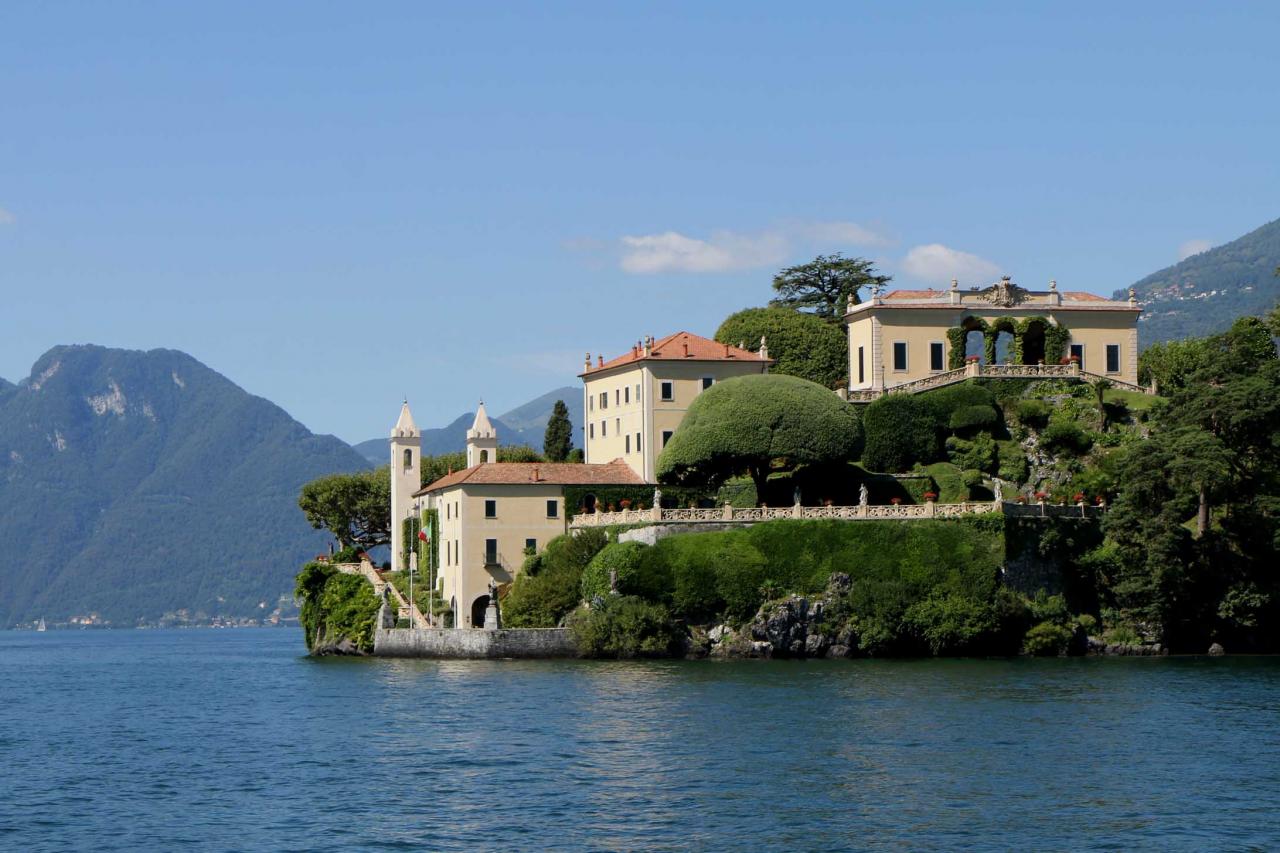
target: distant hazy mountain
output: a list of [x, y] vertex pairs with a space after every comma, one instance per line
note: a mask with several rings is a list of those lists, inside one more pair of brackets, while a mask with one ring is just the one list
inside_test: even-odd
[[188, 355], [171, 350], [129, 351], [92, 346], [56, 346], [36, 362], [29, 378], [0, 392], [0, 627], [43, 617], [52, 623], [95, 613], [119, 626], [185, 609], [193, 616], [264, 617], [292, 592], [293, 577], [303, 559], [326, 549], [327, 537], [307, 525], [295, 502], [300, 485], [321, 474], [369, 467], [364, 459], [336, 437], [314, 435], [273, 403], [251, 395]]
[[[1274, 273], [1280, 264], [1280, 218], [1226, 244], [1196, 255], [1144, 278], [1133, 286], [1144, 309], [1139, 325], [1140, 346], [1162, 341], [1209, 334], [1225, 330], [1238, 316], [1263, 314], [1273, 307], [1280, 296], [1280, 280]], [[1127, 290], [1116, 291], [1116, 298], [1127, 298]]]
[[[502, 445], [526, 444], [541, 453], [547, 423], [556, 400], [564, 400], [569, 410], [569, 418], [575, 425], [575, 446], [580, 446], [576, 424], [580, 418], [582, 389], [566, 386], [544, 394], [497, 417], [490, 418]], [[465, 435], [475, 418], [473, 411], [460, 415], [446, 427], [422, 430], [422, 453], [432, 455], [465, 450]], [[387, 464], [389, 460], [388, 438], [379, 438], [357, 443], [354, 447], [364, 458], [377, 465]]]

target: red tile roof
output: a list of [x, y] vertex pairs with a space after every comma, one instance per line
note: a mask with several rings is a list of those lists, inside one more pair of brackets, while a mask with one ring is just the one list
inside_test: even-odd
[[712, 340], [698, 335], [681, 331], [655, 341], [646, 356], [643, 345], [633, 346], [630, 352], [600, 364], [593, 365], [579, 376], [645, 360], [743, 361], [762, 363], [758, 353]]
[[942, 296], [947, 292], [930, 288], [926, 290], [914, 290], [898, 289], [885, 294], [884, 299], [913, 299], [936, 298]]
[[421, 495], [461, 484], [476, 485], [514, 485], [537, 484], [564, 485], [637, 485], [645, 483], [621, 458], [605, 464], [563, 463], [485, 463], [443, 476], [414, 494]]

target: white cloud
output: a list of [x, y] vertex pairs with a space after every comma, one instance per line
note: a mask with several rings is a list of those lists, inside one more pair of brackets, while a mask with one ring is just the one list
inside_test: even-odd
[[[799, 223], [792, 228], [797, 237], [808, 242], [831, 244], [842, 244], [871, 247], [881, 247], [891, 245], [893, 241], [885, 235], [855, 222], [831, 221], [821, 222]], [[837, 251], [841, 247], [837, 245], [829, 251]]]
[[672, 230], [659, 234], [623, 237], [622, 270], [640, 274], [670, 272], [724, 272], [779, 264], [786, 257], [788, 246], [786, 239], [776, 233], [764, 232], [753, 236], [726, 231], [714, 232], [708, 240], [687, 237]]
[[10, 212], [0, 207], [0, 225], [6, 225], [14, 223], [16, 221], [16, 217]]
[[1192, 256], [1206, 251], [1214, 246], [1210, 241], [1202, 239], [1191, 239], [1181, 244], [1178, 249], [1178, 260], [1182, 261]]
[[973, 254], [950, 248], [941, 244], [934, 243], [913, 247], [902, 260], [901, 269], [906, 275], [927, 283], [948, 283], [953, 277], [967, 284], [987, 285], [1000, 275], [1001, 269], [997, 264]]
[[796, 247], [822, 244], [822, 251], [839, 251], [841, 244], [863, 246], [883, 246], [890, 242], [886, 237], [854, 222], [831, 221], [787, 224], [752, 233], [744, 233], [725, 230], [714, 231], [707, 239], [690, 237], [674, 231], [645, 235], [628, 235], [621, 238], [623, 248], [620, 263], [624, 271], [637, 274], [673, 272], [715, 273], [775, 266], [784, 262]]

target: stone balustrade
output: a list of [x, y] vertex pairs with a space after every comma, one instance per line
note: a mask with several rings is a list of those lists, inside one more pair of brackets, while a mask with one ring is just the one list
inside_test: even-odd
[[722, 523], [726, 522], [753, 523], [779, 519], [897, 520], [944, 518], [995, 513], [1018, 517], [1100, 517], [1106, 507], [1081, 504], [1018, 503], [1009, 501], [968, 501], [959, 503], [937, 503], [884, 505], [760, 507], [736, 508], [727, 504], [722, 507], [625, 510], [610, 512], [579, 513], [570, 520], [570, 529], [580, 529], [622, 525]]
[[869, 402], [887, 393], [917, 393], [961, 382], [973, 378], [1012, 378], [1097, 380], [1102, 378], [1116, 388], [1144, 393], [1152, 393], [1150, 389], [1111, 377], [1082, 371], [1078, 363], [1052, 365], [1038, 364], [997, 364], [985, 365], [978, 362], [968, 362], [965, 367], [940, 373], [924, 378], [880, 389], [849, 390], [847, 399], [852, 402]]

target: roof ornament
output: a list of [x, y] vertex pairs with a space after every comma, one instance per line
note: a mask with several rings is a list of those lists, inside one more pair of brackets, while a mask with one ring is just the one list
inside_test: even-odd
[[1028, 295], [1025, 289], [1013, 283], [1008, 275], [1005, 275], [995, 284], [982, 293], [982, 298], [994, 305], [1005, 307], [1017, 305], [1025, 301]]

